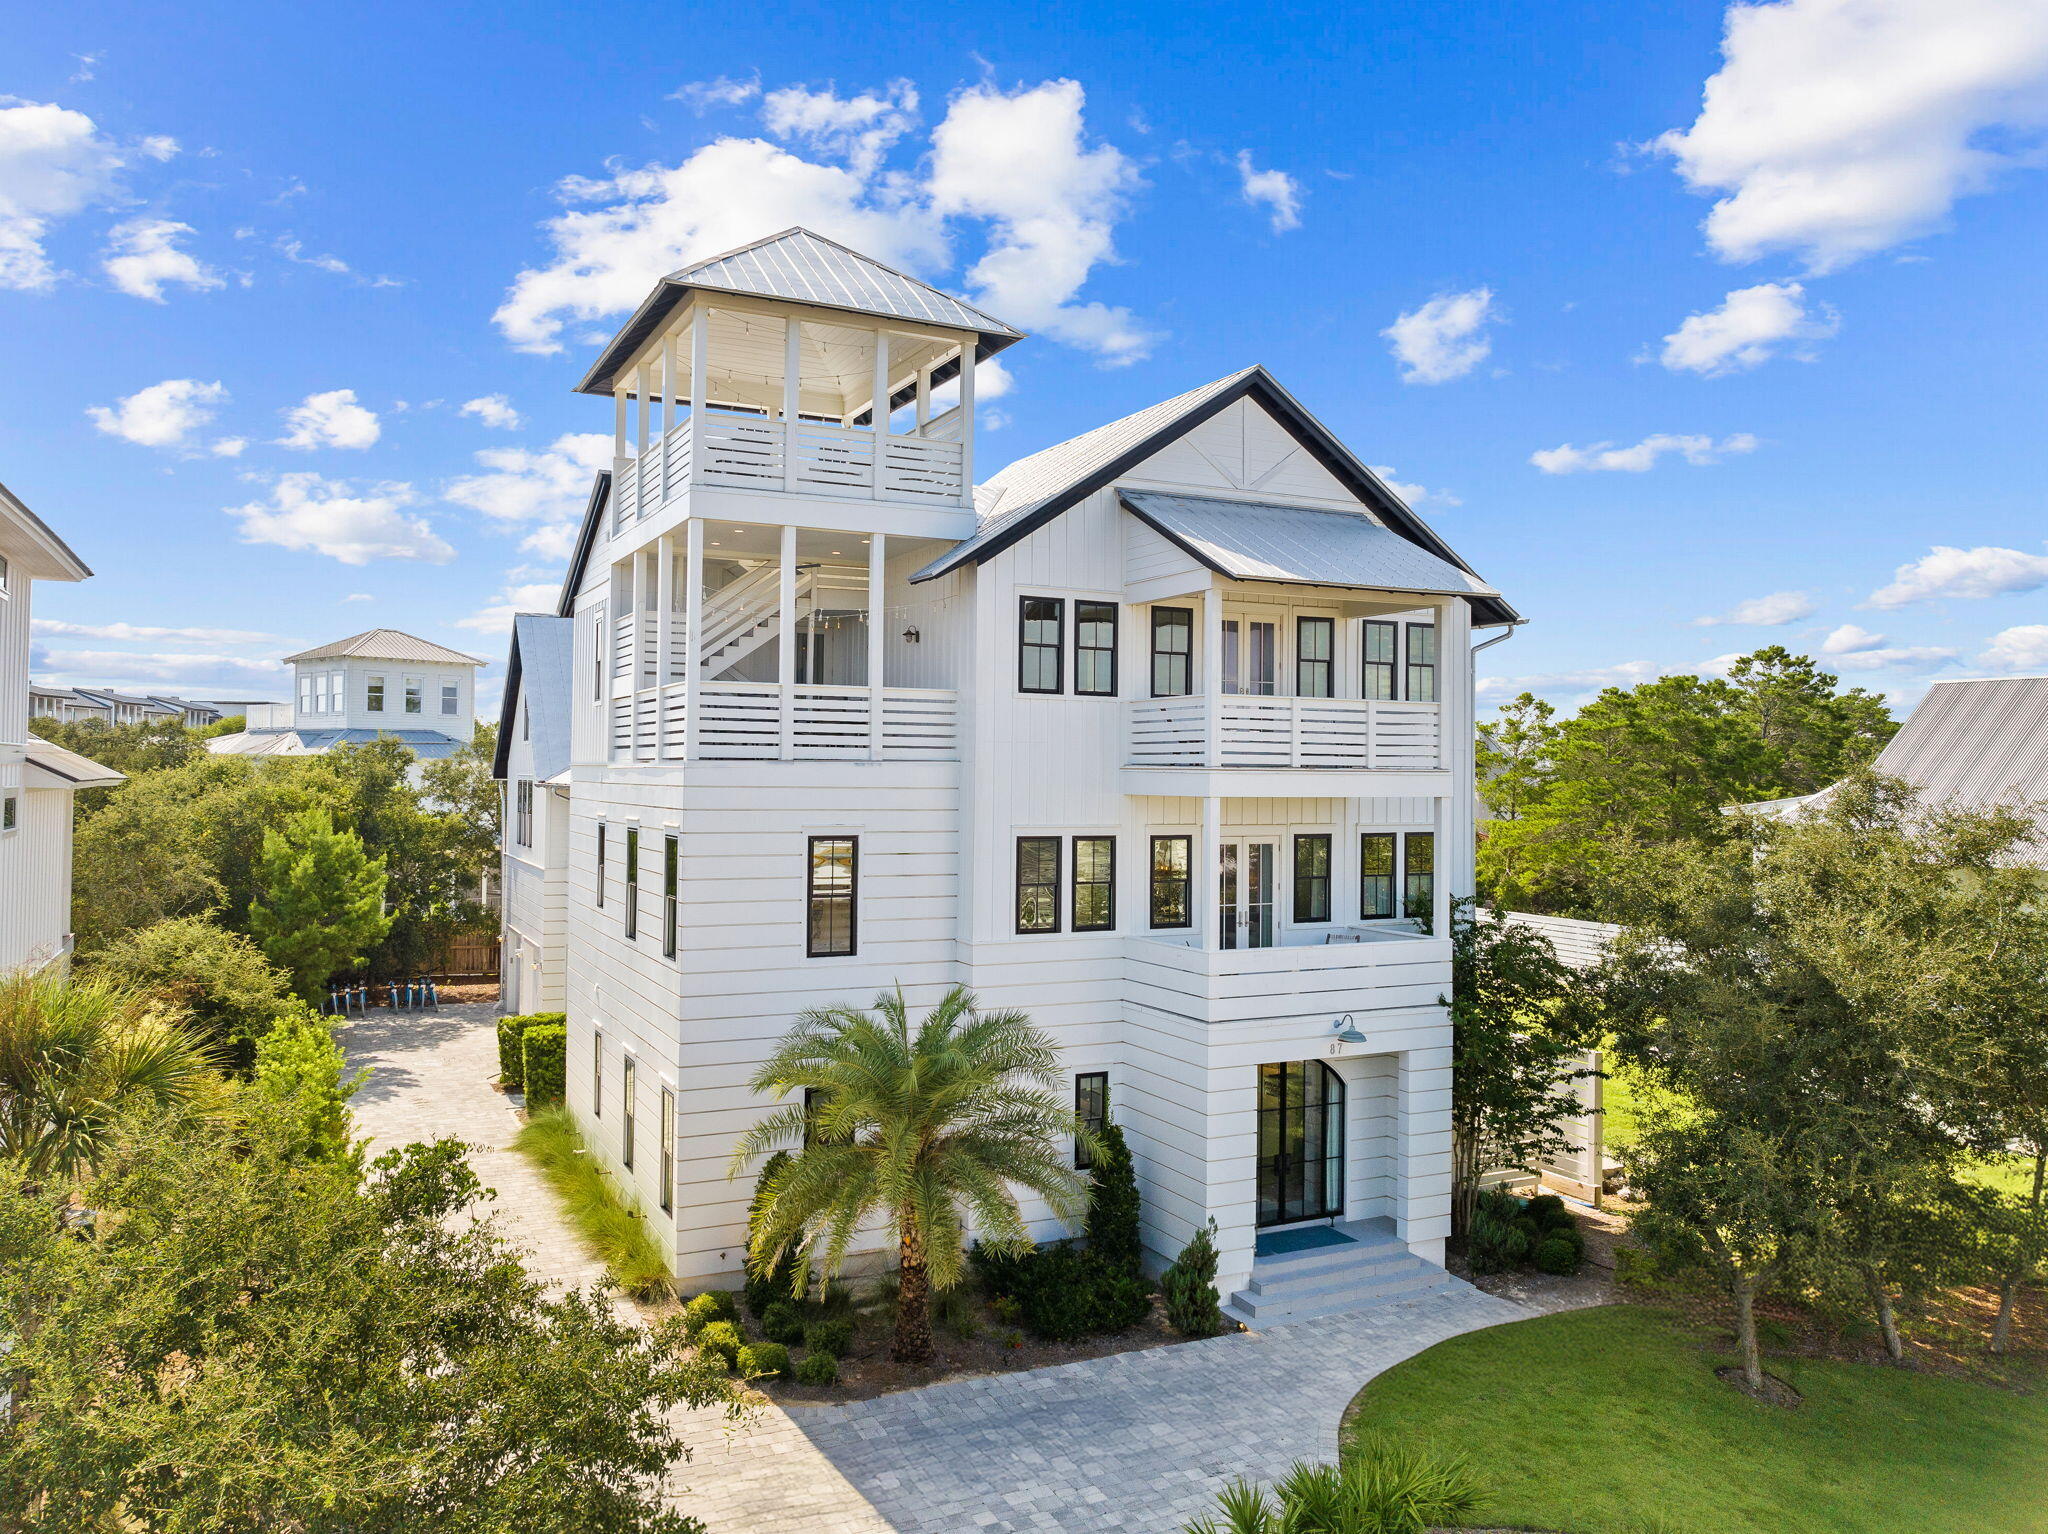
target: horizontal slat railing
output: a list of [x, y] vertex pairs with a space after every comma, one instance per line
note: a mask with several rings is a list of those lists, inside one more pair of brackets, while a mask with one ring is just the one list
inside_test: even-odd
[[[698, 758], [714, 760], [860, 760], [876, 758], [876, 724], [870, 688], [800, 685], [792, 688], [788, 742], [782, 732], [782, 689], [774, 684], [707, 682], [699, 685], [699, 715], [696, 733]], [[879, 724], [880, 760], [952, 760], [958, 756], [958, 701], [954, 692], [928, 689], [883, 688]]]
[[1435, 703], [1231, 695], [1221, 698], [1216, 760], [1210, 760], [1207, 699], [1196, 697], [1133, 700], [1128, 706], [1128, 761], [1132, 766], [1265, 769], [1319, 768], [1324, 769], [1425, 770], [1441, 765], [1439, 708]]

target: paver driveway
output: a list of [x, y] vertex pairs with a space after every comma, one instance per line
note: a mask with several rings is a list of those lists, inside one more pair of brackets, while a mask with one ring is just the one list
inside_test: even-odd
[[[1028, 1530], [1170, 1534], [1212, 1506], [1215, 1490], [1236, 1475], [1275, 1478], [1297, 1459], [1330, 1459], [1342, 1410], [1361, 1385], [1385, 1368], [1447, 1337], [1531, 1314], [1459, 1283], [1447, 1290], [1365, 1312], [1015, 1374], [958, 1381], [844, 1406], [770, 1408], [736, 1431], [706, 1412], [685, 1422], [694, 1457], [674, 1476], [678, 1505], [719, 1534], [1002, 1534]], [[418, 1018], [381, 1016], [351, 1025], [342, 1036], [352, 1058], [373, 1072], [354, 1102], [360, 1127], [382, 1145], [448, 1135], [480, 1147], [471, 1160], [485, 1183], [498, 1189], [500, 1223], [538, 1275], [557, 1283], [602, 1284], [602, 1274], [562, 1227], [552, 1195], [506, 1146], [518, 1124], [510, 1104], [487, 1085], [496, 1070], [490, 1006], [463, 1006]]]

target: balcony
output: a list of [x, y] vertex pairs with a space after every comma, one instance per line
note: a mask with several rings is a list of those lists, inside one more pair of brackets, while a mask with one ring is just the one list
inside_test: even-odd
[[610, 699], [610, 760], [620, 764], [659, 764], [686, 761], [829, 761], [942, 762], [958, 758], [958, 696], [951, 690], [908, 688], [703, 681], [698, 687], [696, 728], [690, 729], [686, 683], [674, 682]]
[[1132, 700], [1127, 706], [1126, 767], [1134, 769], [1317, 772], [1428, 772], [1442, 768], [1440, 707], [1437, 703], [1333, 698], [1227, 695], [1214, 699], [1198, 696]]
[[790, 421], [707, 410], [701, 419], [685, 418], [635, 456], [616, 459], [611, 497], [612, 531], [615, 536], [694, 488], [770, 491], [946, 508], [971, 507], [971, 491], [965, 482], [965, 451], [946, 415], [929, 422], [921, 435], [901, 435], [802, 419]]
[[1368, 1034], [1373, 1031], [1367, 1014], [1395, 1009], [1433, 1008], [1451, 985], [1449, 941], [1394, 924], [1288, 932], [1279, 947], [1225, 949], [1203, 948], [1187, 933], [1147, 933], [1125, 938], [1126, 1000], [1207, 1024], [1252, 1023], [1297, 1020], [1320, 1036], [1337, 1016], [1352, 1012]]

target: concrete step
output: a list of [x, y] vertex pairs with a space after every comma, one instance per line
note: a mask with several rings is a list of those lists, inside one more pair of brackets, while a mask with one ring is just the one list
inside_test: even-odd
[[1360, 1247], [1346, 1254], [1333, 1254], [1338, 1259], [1315, 1262], [1289, 1262], [1272, 1259], [1258, 1259], [1254, 1266], [1253, 1287], [1321, 1281], [1335, 1275], [1357, 1274], [1366, 1275], [1403, 1267], [1418, 1260], [1404, 1246], [1390, 1243], [1382, 1246]]
[[1233, 1302], [1256, 1315], [1269, 1316], [1291, 1309], [1347, 1300], [1363, 1301], [1406, 1291], [1415, 1285], [1433, 1282], [1439, 1270], [1419, 1262], [1404, 1270], [1311, 1286], [1285, 1287], [1257, 1293], [1242, 1289], [1232, 1296]]
[[1334, 1294], [1279, 1310], [1256, 1302], [1244, 1303], [1245, 1298], [1241, 1293], [1221, 1308], [1252, 1331], [1328, 1315], [1347, 1314], [1438, 1291], [1450, 1285], [1452, 1278], [1440, 1269], [1418, 1275], [1396, 1287], [1392, 1286], [1366, 1294]]
[[1292, 1301], [1299, 1302], [1316, 1300], [1326, 1296], [1373, 1293], [1384, 1286], [1402, 1282], [1431, 1269], [1431, 1265], [1412, 1259], [1405, 1264], [1346, 1274], [1320, 1275], [1315, 1282], [1293, 1281], [1276, 1284], [1255, 1279], [1238, 1293], [1248, 1302], [1267, 1306]]

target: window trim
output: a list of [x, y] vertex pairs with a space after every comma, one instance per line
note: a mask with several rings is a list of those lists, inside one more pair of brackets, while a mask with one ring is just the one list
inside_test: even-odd
[[623, 917], [624, 935], [628, 940], [637, 940], [639, 877], [639, 827], [627, 826], [625, 836], [624, 882], [624, 913]]
[[[1074, 1116], [1077, 1122], [1099, 1134], [1109, 1121], [1109, 1073], [1105, 1070], [1076, 1072], [1074, 1079]], [[1099, 1087], [1100, 1113], [1095, 1116], [1084, 1112], [1084, 1083]], [[1073, 1148], [1075, 1170], [1092, 1170], [1093, 1162], [1077, 1138]]]
[[0, 796], [0, 833], [13, 834], [20, 829], [19, 793], [10, 791]]
[[[1291, 853], [1291, 878], [1290, 921], [1296, 925], [1328, 924], [1333, 920], [1332, 880], [1334, 847], [1333, 834], [1326, 832], [1295, 833]], [[1302, 870], [1302, 849], [1304, 843], [1321, 843], [1322, 873], [1305, 876]], [[1320, 883], [1320, 915], [1304, 914], [1304, 877]]]
[[[1365, 831], [1360, 833], [1359, 894], [1360, 922], [1396, 920], [1401, 915], [1399, 897], [1402, 871], [1400, 841], [1400, 833], [1393, 831]], [[1384, 841], [1388, 849], [1385, 874], [1371, 877], [1386, 879], [1385, 909], [1381, 911], [1367, 911], [1364, 880], [1368, 877], [1364, 850], [1367, 842], [1376, 839]]]
[[603, 1049], [604, 1036], [602, 1028], [593, 1028], [592, 1043], [592, 1065], [593, 1077], [592, 1110], [593, 1118], [602, 1118], [604, 1093], [602, 1083], [604, 1054]]
[[[1113, 600], [1075, 598], [1074, 607], [1074, 694], [1078, 696], [1115, 698], [1119, 692], [1120, 604]], [[1082, 658], [1084, 654], [1093, 655], [1105, 653], [1108, 657], [1108, 684], [1106, 688], [1088, 688], [1083, 686]], [[1101, 623], [1102, 619], [1089, 620], [1083, 616], [1090, 609], [1106, 610], [1109, 636], [1107, 645], [1084, 645], [1082, 641], [1084, 625], [1091, 621]]]
[[367, 712], [385, 713], [386, 691], [386, 678], [381, 675], [373, 675], [366, 678], [365, 708]]
[[675, 1198], [675, 1099], [673, 1090], [664, 1084], [659, 1093], [661, 1121], [658, 1137], [659, 1149], [659, 1175], [658, 1184], [659, 1206], [664, 1214], [673, 1214]]
[[637, 1082], [637, 1061], [629, 1051], [622, 1055], [621, 1164], [624, 1169], [633, 1170], [636, 1147], [636, 1111], [635, 1098]]
[[[1195, 921], [1194, 896], [1194, 837], [1187, 833], [1154, 834], [1149, 838], [1147, 873], [1147, 914], [1149, 930], [1192, 930]], [[1181, 903], [1185, 919], [1176, 923], [1158, 921], [1159, 905], [1158, 893], [1160, 885], [1158, 855], [1160, 843], [1175, 842], [1181, 843], [1185, 853], [1185, 873], [1179, 881], [1181, 888]]]
[[[1434, 926], [1434, 900], [1437, 871], [1436, 848], [1436, 833], [1432, 831], [1409, 831], [1402, 835], [1398, 876], [1399, 914], [1402, 918], [1424, 921]], [[1413, 843], [1419, 837], [1428, 843], [1430, 851], [1427, 867], [1419, 871], [1414, 866], [1412, 853]], [[1414, 884], [1418, 878], [1423, 881], [1427, 902], [1425, 911], [1419, 915], [1414, 908], [1416, 904]]]
[[515, 845], [529, 849], [532, 845], [533, 817], [533, 780], [521, 778], [515, 782]]
[[[858, 954], [860, 839], [858, 835], [838, 833], [808, 835], [806, 846], [806, 892], [804, 918], [806, 958], [848, 957]], [[836, 894], [820, 894], [817, 879], [818, 870], [817, 851], [819, 843], [844, 842], [848, 848], [848, 873], [845, 899], [847, 906], [847, 936], [845, 949], [820, 949], [817, 945], [812, 914], [817, 901], [840, 899]]]
[[[1068, 907], [1070, 928], [1074, 933], [1115, 932], [1117, 919], [1116, 900], [1117, 840], [1115, 834], [1097, 834], [1074, 835], [1068, 878]], [[1083, 842], [1107, 843], [1108, 850], [1108, 871], [1105, 879], [1087, 881], [1090, 886], [1101, 884], [1107, 889], [1106, 920], [1101, 923], [1083, 924], [1081, 894], [1082, 887], [1080, 850]]]
[[[1059, 933], [1062, 929], [1061, 899], [1063, 838], [1058, 835], [1020, 835], [1013, 839], [1013, 891], [1015, 932], [1019, 935], [1040, 936]], [[1025, 926], [1025, 848], [1027, 843], [1049, 843], [1052, 850], [1051, 878], [1042, 884], [1033, 883], [1031, 889], [1049, 889], [1051, 897], [1051, 923], [1046, 926]]]
[[607, 856], [607, 822], [600, 818], [596, 824], [595, 869], [595, 908], [603, 910], [606, 900]]
[[[1336, 696], [1336, 619], [1325, 615], [1297, 614], [1295, 624], [1294, 683], [1295, 697], [1329, 698]], [[1326, 638], [1326, 655], [1320, 658], [1309, 658], [1304, 655], [1303, 636], [1311, 625], [1321, 625]], [[1309, 693], [1304, 686], [1304, 667], [1321, 667], [1325, 689], [1322, 693]]]
[[451, 717], [460, 714], [460, 683], [442, 683], [440, 689], [441, 716]]
[[[1019, 597], [1018, 620], [1018, 655], [1017, 688], [1020, 693], [1038, 696], [1062, 695], [1065, 690], [1066, 598], [1024, 594]], [[1046, 621], [1028, 617], [1029, 605], [1035, 602], [1051, 603], [1053, 610], [1054, 637], [1051, 642], [1027, 640], [1027, 623]], [[1026, 685], [1026, 657], [1048, 649], [1052, 651], [1054, 663], [1053, 685], [1046, 687]]]
[[[1153, 605], [1150, 609], [1149, 648], [1150, 666], [1150, 696], [1155, 698], [1193, 696], [1195, 684], [1195, 635], [1194, 612], [1192, 608]], [[1162, 692], [1159, 688], [1161, 659], [1171, 662], [1177, 659], [1185, 664], [1185, 688], [1178, 692]], [[1161, 630], [1168, 627], [1184, 627], [1187, 635], [1187, 648], [1183, 651], [1162, 651], [1159, 643]]]
[[424, 682], [422, 678], [408, 677], [403, 679], [403, 712], [408, 715], [424, 715]]
[[[1413, 622], [1405, 625], [1402, 674], [1403, 682], [1403, 697], [1411, 701], [1437, 702], [1441, 700], [1440, 677], [1440, 654], [1437, 625], [1433, 622]], [[1418, 661], [1415, 657], [1417, 631], [1426, 632], [1429, 636], [1427, 661]], [[1417, 697], [1416, 679], [1419, 673], [1428, 678], [1428, 697]]]
[[663, 920], [663, 957], [675, 958], [678, 948], [679, 837], [671, 834], [664, 837], [663, 863], [664, 897]]
[[[1361, 699], [1369, 701], [1397, 701], [1401, 697], [1402, 659], [1401, 626], [1396, 620], [1368, 619], [1361, 624], [1360, 670], [1359, 693]], [[1384, 661], [1373, 660], [1370, 655], [1370, 639], [1375, 630], [1384, 630], [1389, 636], [1389, 658]], [[1369, 690], [1369, 682], [1376, 667], [1386, 667], [1386, 691], [1383, 695], [1376, 695]]]

